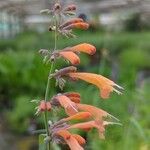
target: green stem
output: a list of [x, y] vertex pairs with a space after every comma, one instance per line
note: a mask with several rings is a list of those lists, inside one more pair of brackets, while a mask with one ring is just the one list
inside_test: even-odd
[[57, 17], [55, 15], [55, 29], [56, 27], [55, 31], [55, 35], [54, 46], [54, 50], [56, 50], [57, 46], [57, 29], [58, 31], [57, 22]]
[[[48, 101], [49, 99], [49, 93], [50, 89], [49, 91], [50, 87], [50, 80], [49, 76], [52, 72], [54, 64], [52, 61], [50, 69], [48, 76], [46, 89], [45, 96], [45, 101]], [[48, 115], [46, 110], [44, 113], [44, 120], [46, 132], [47, 136], [49, 136], [48, 123]], [[50, 150], [50, 143], [49, 141], [47, 148], [49, 150]]]
[[[45, 101], [48, 101], [49, 100], [50, 88], [50, 82], [51, 78], [49, 78], [49, 75], [51, 75], [53, 70], [54, 65], [54, 61], [53, 63], [52, 61], [50, 69], [48, 76], [46, 89], [45, 94]], [[44, 120], [46, 132], [47, 136], [49, 136], [48, 123], [48, 115], [46, 110], [44, 113]], [[56, 27], [55, 31], [54, 46], [54, 50], [56, 50], [57, 46], [57, 28], [58, 30], [57, 25], [57, 19], [55, 15], [55, 27]], [[49, 150], [51, 149], [50, 143], [49, 141], [47, 148]]]

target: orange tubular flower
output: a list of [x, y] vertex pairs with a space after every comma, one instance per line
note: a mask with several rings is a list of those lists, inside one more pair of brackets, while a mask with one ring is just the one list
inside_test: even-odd
[[83, 44], [79, 44], [70, 48], [71, 51], [78, 52], [82, 52], [92, 55], [96, 52], [96, 48], [92, 45], [87, 43], [81, 43]]
[[61, 51], [60, 50], [59, 55], [68, 60], [74, 65], [76, 65], [80, 63], [80, 59], [74, 52], [68, 51]]
[[89, 24], [84, 22], [80, 22], [76, 23], [73, 23], [63, 28], [63, 30], [70, 30], [76, 28], [76, 29], [80, 29], [87, 30], [89, 28]]
[[76, 113], [76, 114], [66, 118], [62, 119], [64, 121], [77, 120], [88, 119], [92, 116], [91, 113], [87, 112], [80, 112]]
[[83, 111], [85, 111], [90, 112], [94, 119], [98, 121], [100, 120], [101, 121], [103, 117], [112, 116], [105, 111], [96, 107], [90, 105], [84, 104], [77, 104], [76, 103], [78, 110]]
[[76, 18], [72, 19], [66, 22], [59, 27], [61, 29], [71, 24], [76, 23], [83, 22], [83, 19], [79, 18]]
[[70, 150], [84, 150], [80, 145], [78, 142], [78, 140], [76, 140], [76, 139], [71, 133], [66, 130], [59, 130], [59, 132], [58, 130], [56, 134], [61, 137], [63, 138], [66, 143], [70, 148]]
[[99, 135], [101, 139], [102, 139], [106, 138], [104, 136], [105, 129], [102, 121], [100, 124], [100, 122], [92, 121], [88, 121], [90, 122], [79, 123], [72, 125], [66, 129], [81, 129], [87, 131], [91, 130], [90, 129], [94, 128], [98, 129]]
[[119, 94], [120, 94], [122, 93], [113, 87], [115, 86], [119, 89], [123, 89], [123, 88], [116, 84], [112, 81], [104, 77], [104, 76], [91, 73], [83, 73], [77, 72], [79, 73], [69, 73], [68, 75], [72, 78], [76, 79], [80, 79], [95, 85], [100, 89], [100, 96], [104, 99], [109, 98], [110, 93], [113, 91], [114, 91]]
[[77, 113], [78, 111], [76, 106], [75, 103], [70, 100], [67, 96], [63, 95], [58, 95], [56, 98], [59, 102], [62, 107], [64, 108], [67, 115], [71, 116]]

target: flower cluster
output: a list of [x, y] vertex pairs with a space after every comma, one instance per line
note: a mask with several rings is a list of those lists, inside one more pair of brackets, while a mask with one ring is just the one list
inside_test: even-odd
[[[47, 113], [56, 108], [63, 108], [65, 112], [68, 117], [59, 120], [55, 122], [45, 126], [47, 129], [47, 136], [50, 141], [48, 142], [54, 142], [60, 144], [67, 144], [71, 150], [83, 150], [83, 146], [87, 141], [81, 136], [77, 134], [72, 133], [72, 129], [79, 129], [83, 130], [87, 132], [94, 128], [98, 129], [99, 136], [102, 140], [106, 137], [104, 135], [106, 126], [110, 124], [119, 124], [118, 122], [119, 120], [105, 111], [101, 109], [94, 106], [80, 103], [82, 102], [80, 94], [76, 92], [72, 92], [62, 93], [57, 94], [51, 98], [48, 98], [47, 94], [49, 90], [47, 88], [45, 100], [41, 101], [38, 107], [38, 113], [44, 112], [45, 116], [47, 117]], [[72, 66], [69, 66], [55, 71], [50, 73], [48, 77], [48, 88], [50, 79], [55, 78], [58, 86], [62, 89], [65, 84], [67, 79], [69, 78], [76, 81], [79, 79], [87, 82], [94, 85], [99, 89], [101, 98], [105, 99], [109, 98], [111, 92], [115, 91], [116, 93], [121, 94], [120, 90], [124, 89], [118, 85], [114, 82], [101, 75], [95, 74], [94, 73], [78, 72], [76, 67], [73, 65], [77, 65], [80, 63], [80, 59], [79, 54], [84, 53], [91, 55], [95, 54], [96, 50], [95, 46], [91, 44], [87, 43], [82, 43], [72, 46], [67, 47], [62, 49], [57, 50], [56, 45], [57, 35], [60, 34], [67, 36], [73, 36], [72, 31], [74, 28], [79, 29], [88, 29], [89, 25], [88, 23], [84, 22], [84, 20], [80, 18], [75, 18], [65, 21], [63, 18], [64, 15], [71, 15], [75, 13], [76, 9], [76, 5], [70, 5], [64, 8], [62, 7], [60, 3], [56, 3], [52, 9], [45, 10], [41, 12], [48, 12], [53, 16], [55, 24], [53, 21], [49, 28], [49, 31], [55, 31], [55, 47], [53, 51], [42, 49], [40, 50], [40, 54], [44, 55], [44, 61], [53, 64], [55, 63], [57, 59], [62, 58], [70, 62]], [[73, 124], [70, 122], [73, 120], [77, 120], [78, 122]], [[109, 118], [113, 119], [115, 122], [106, 120]], [[46, 122], [48, 119], [46, 118]], [[45, 123], [48, 124], [48, 122]]]

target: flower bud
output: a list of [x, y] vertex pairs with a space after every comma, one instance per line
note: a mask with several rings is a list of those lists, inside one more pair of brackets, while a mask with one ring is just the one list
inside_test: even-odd
[[40, 103], [39, 107], [39, 111], [42, 112], [46, 110], [46, 103], [43, 99]]
[[61, 9], [61, 5], [58, 3], [57, 2], [54, 6], [54, 10], [56, 11]]
[[46, 107], [47, 111], [51, 111], [51, 103], [50, 102], [46, 102]]

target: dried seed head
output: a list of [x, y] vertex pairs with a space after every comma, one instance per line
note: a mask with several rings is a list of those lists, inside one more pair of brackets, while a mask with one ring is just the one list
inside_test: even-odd
[[76, 5], [72, 4], [73, 5], [69, 5], [63, 10], [66, 11], [75, 11], [76, 9]]
[[40, 49], [39, 52], [41, 55], [45, 56], [49, 54], [49, 51], [46, 49]]
[[52, 11], [48, 9], [43, 9], [45, 10], [41, 10], [40, 13], [50, 13]]

